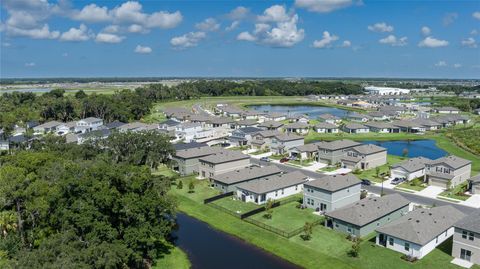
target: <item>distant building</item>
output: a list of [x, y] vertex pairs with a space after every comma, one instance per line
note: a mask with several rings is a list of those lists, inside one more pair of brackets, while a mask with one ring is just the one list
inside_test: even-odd
[[405, 89], [388, 87], [387, 87], [368, 86], [364, 88], [367, 93], [373, 95], [397, 95], [410, 94], [410, 90], [409, 89]]

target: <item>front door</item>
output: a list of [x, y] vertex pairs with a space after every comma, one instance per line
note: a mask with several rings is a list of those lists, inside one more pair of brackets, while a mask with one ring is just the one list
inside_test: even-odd
[[327, 207], [327, 205], [322, 203], [320, 205], [320, 209], [321, 211], [325, 211]]
[[472, 254], [470, 250], [461, 249], [460, 258], [464, 260], [469, 261], [471, 260], [471, 256]]
[[242, 203], [243, 202], [247, 201], [246, 200], [246, 197], [243, 193], [241, 196]]

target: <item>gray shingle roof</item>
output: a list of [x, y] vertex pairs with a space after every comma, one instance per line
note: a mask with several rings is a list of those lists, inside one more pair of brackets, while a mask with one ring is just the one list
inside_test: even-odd
[[215, 124], [224, 124], [233, 123], [234, 121], [233, 119], [226, 117], [213, 117], [210, 119], [210, 123]]
[[276, 130], [263, 130], [265, 131], [260, 131], [255, 133], [254, 136], [259, 135], [265, 138], [272, 137], [283, 134]]
[[200, 143], [193, 141], [189, 143], [180, 143], [174, 144], [174, 146], [175, 150], [179, 151], [180, 150], [185, 150], [195, 148], [207, 147], [209, 146], [205, 143]]
[[345, 175], [330, 175], [305, 183], [305, 186], [312, 186], [312, 187], [333, 192], [352, 186], [362, 183], [355, 175], [351, 174], [347, 174]]
[[35, 127], [36, 128], [43, 128], [41, 129], [48, 128], [52, 128], [60, 125], [63, 123], [56, 121], [49, 121]]
[[309, 128], [309, 125], [307, 123], [299, 122], [294, 122], [289, 124], [288, 124], [283, 127], [286, 129], [305, 129]]
[[344, 125], [344, 128], [349, 129], [368, 129], [368, 127], [364, 125], [356, 123], [348, 123]]
[[351, 149], [361, 154], [367, 155], [376, 153], [388, 150], [386, 148], [382, 147], [372, 144], [365, 144], [357, 146], [356, 146]]
[[311, 143], [299, 146], [298, 146], [292, 149], [295, 149], [300, 152], [314, 152], [318, 151], [318, 142], [316, 143]]
[[209, 163], [216, 164], [224, 163], [234, 161], [245, 159], [250, 159], [249, 155], [244, 154], [239, 151], [231, 150], [222, 150], [222, 151], [203, 157], [202, 157], [198, 160]]
[[258, 124], [257, 120], [249, 119], [245, 120], [241, 120], [236, 122], [235, 124], [241, 126], [249, 126]]
[[478, 174], [478, 175], [471, 178], [468, 180], [471, 181], [472, 183], [479, 184], [480, 184], [480, 174]]
[[478, 233], [480, 233], [480, 210], [475, 211], [457, 222], [454, 226], [462, 229]]
[[369, 123], [365, 123], [364, 125], [371, 128], [383, 129], [394, 128], [398, 128], [389, 123], [383, 122], [367, 122]]
[[376, 229], [376, 231], [382, 233], [410, 242], [423, 246], [453, 226], [457, 222], [466, 215], [452, 206], [448, 205], [449, 206], [443, 206], [426, 209], [420, 208], [410, 212], [404, 216]]
[[257, 166], [253, 166], [242, 169], [235, 170], [230, 172], [220, 174], [213, 177], [212, 180], [220, 182], [226, 184], [233, 184], [260, 178], [273, 175], [278, 174], [282, 172], [276, 165], [272, 165], [268, 166], [262, 167]]
[[258, 126], [261, 127], [274, 128], [278, 128], [284, 125], [282, 122], [276, 121], [266, 121], [264, 122], [259, 124]]
[[303, 140], [304, 138], [298, 135], [290, 133], [285, 133], [277, 135], [276, 134], [275, 138], [280, 141], [290, 141], [299, 140]]
[[223, 150], [225, 150], [219, 147], [198, 147], [196, 148], [192, 148], [184, 150], [180, 150], [176, 151], [175, 157], [186, 159], [197, 158], [210, 155], [219, 152]]
[[249, 182], [242, 183], [236, 186], [237, 188], [260, 194], [266, 193], [284, 188], [296, 185], [305, 183], [308, 177], [299, 171], [291, 172], [290, 173], [274, 175], [257, 180]]
[[341, 220], [361, 227], [397, 210], [406, 206], [410, 203], [409, 201], [399, 194], [391, 194], [382, 197], [366, 198], [336, 210], [326, 213], [327, 216], [332, 218]]
[[256, 133], [262, 131], [262, 129], [255, 127], [241, 127], [243, 128], [239, 128], [236, 130], [234, 131], [240, 131], [246, 134], [251, 134]]
[[452, 155], [444, 157], [442, 157], [432, 161], [427, 164], [432, 165], [437, 165], [442, 163], [446, 164], [451, 167], [455, 169], [457, 169], [469, 164], [471, 164], [471, 161]]
[[393, 163], [392, 168], [397, 168], [399, 167], [404, 169], [409, 172], [414, 172], [422, 169], [425, 168], [425, 163], [431, 162], [431, 160], [427, 158], [421, 157], [415, 157], [417, 158], [412, 158], [400, 163], [394, 164]]
[[329, 120], [340, 120], [340, 118], [331, 114], [327, 113], [326, 114], [322, 114], [318, 116], [320, 118], [318, 119]]
[[338, 150], [353, 147], [361, 144], [359, 143], [351, 140], [345, 139], [343, 139], [341, 140], [330, 141], [330, 142], [325, 141], [318, 143], [318, 147], [321, 149], [334, 150]]

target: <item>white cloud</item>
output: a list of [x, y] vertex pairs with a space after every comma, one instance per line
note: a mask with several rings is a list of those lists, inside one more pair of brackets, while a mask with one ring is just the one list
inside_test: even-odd
[[431, 34], [431, 29], [429, 27], [425, 26], [424, 25], [421, 29], [422, 35], [427, 36]]
[[2, 42], [1, 45], [3, 47], [10, 47], [13, 45], [11, 43], [7, 42]]
[[88, 33], [88, 29], [85, 24], [81, 24], [78, 28], [70, 28], [68, 31], [61, 34], [60, 39], [62, 41], [77, 41], [75, 42], [81, 41], [85, 41], [89, 40], [91, 36], [92, 35]]
[[295, 0], [295, 6], [300, 8], [304, 8], [311, 12], [326, 13], [339, 9], [345, 8], [351, 6], [356, 3], [361, 5], [361, 1], [347, 0]]
[[284, 22], [290, 19], [291, 18], [287, 15], [285, 7], [281, 5], [273, 5], [265, 10], [263, 14], [263, 15], [258, 16], [257, 19], [261, 22]]
[[472, 37], [468, 37], [470, 38], [467, 38], [461, 41], [462, 46], [468, 47], [471, 48], [477, 48], [478, 46], [475, 39]]
[[14, 36], [20, 36], [29, 37], [35, 39], [55, 39], [59, 37], [61, 32], [57, 31], [50, 31], [48, 24], [44, 24], [42, 27], [38, 28], [29, 29], [25, 29], [7, 26], [6, 28], [7, 30], [7, 34]]
[[394, 27], [385, 23], [386, 22], [381, 22], [379, 23], [375, 23], [374, 25], [370, 25], [366, 28], [368, 28], [368, 30], [375, 32], [392, 32], [394, 31]]
[[171, 13], [163, 11], [155, 12], [151, 14], [144, 13], [142, 9], [142, 5], [138, 2], [134, 1], [128, 1], [112, 9], [109, 13], [112, 17], [113, 21], [118, 24], [121, 23], [138, 24], [148, 28], [157, 28], [168, 29], [176, 27], [183, 19], [183, 17], [179, 11]]
[[144, 54], [148, 54], [152, 52], [152, 49], [150, 47], [146, 46], [137, 45], [135, 49], [134, 50], [135, 53]]
[[175, 13], [171, 13], [160, 11], [162, 12], [156, 12], [148, 16], [145, 25], [146, 27], [153, 28], [170, 29], [175, 27], [180, 24], [183, 19], [183, 17], [179, 11], [173, 12]]
[[135, 24], [130, 25], [127, 29], [129, 31], [127, 32], [134, 33], [148, 33], [149, 31], [149, 30], [145, 28], [141, 25]]
[[198, 31], [200, 32], [192, 32], [185, 34], [181, 36], [175, 37], [170, 40], [170, 44], [175, 48], [179, 49], [183, 49], [197, 46], [200, 41], [206, 38], [206, 33], [204, 32]]
[[389, 36], [379, 40], [379, 43], [388, 45], [393, 46], [403, 46], [407, 45], [407, 39], [409, 38], [405, 37], [397, 38], [397, 37], [393, 35], [389, 35]]
[[478, 35], [478, 31], [475, 29], [474, 29], [469, 33], [472, 35]]
[[106, 27], [102, 30], [102, 32], [111, 33], [118, 33], [120, 30], [120, 26], [116, 25], [110, 25]]
[[236, 29], [236, 27], [237, 29], [240, 23], [240, 21], [233, 21], [230, 25], [225, 28], [225, 31], [232, 31]]
[[455, 68], [459, 68], [463, 66], [462, 65], [458, 63], [456, 63], [452, 66]]
[[351, 45], [351, 41], [347, 40], [345, 40], [342, 42], [342, 46], [341, 44], [340, 47], [345, 48], [351, 47], [352, 43]]
[[220, 28], [220, 24], [213, 18], [208, 18], [203, 21], [195, 24], [195, 28], [196, 28], [201, 31], [207, 32], [210, 31], [216, 31]]
[[480, 11], [475, 11], [477, 12], [472, 13], [473, 18], [478, 19], [476, 20], [480, 20]]
[[85, 6], [79, 11], [74, 11], [72, 17], [72, 19], [86, 22], [93, 22], [91, 23], [109, 21], [111, 20], [111, 16], [109, 15], [108, 8], [106, 7], [100, 7], [95, 4], [90, 4]]
[[458, 13], [453, 12], [451, 13], [446, 13], [444, 17], [443, 18], [443, 25], [446, 26], [447, 26], [453, 23], [458, 17]]
[[118, 43], [122, 42], [125, 37], [114, 34], [108, 33], [98, 33], [96, 37], [95, 41], [101, 43]]
[[248, 32], [242, 32], [237, 35], [237, 40], [244, 41], [256, 41], [256, 37], [251, 34]]
[[339, 39], [339, 37], [335, 35], [330, 34], [328, 31], [324, 31], [321, 40], [314, 40], [313, 44], [311, 45], [315, 48], [327, 48], [331, 47], [332, 43], [337, 40]]
[[29, 63], [25, 63], [25, 67], [33, 67], [37, 64], [36, 63], [32, 62], [27, 62]]
[[419, 42], [418, 46], [421, 47], [432, 48], [443, 47], [448, 46], [449, 42], [445, 40], [440, 40], [435, 38], [431, 36], [428, 36], [423, 40]]
[[228, 18], [231, 20], [241, 20], [248, 16], [249, 12], [250, 12], [249, 9], [246, 8], [242, 6], [239, 6], [237, 7], [227, 14], [227, 18]]
[[447, 65], [448, 64], [444, 61], [440, 61], [436, 63], [435, 66], [438, 67], [446, 67]]

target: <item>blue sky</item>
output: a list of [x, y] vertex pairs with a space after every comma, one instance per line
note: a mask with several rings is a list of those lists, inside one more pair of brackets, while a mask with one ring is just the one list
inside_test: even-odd
[[480, 1], [378, 1], [334, 0], [256, 1], [92, 1], [2, 0], [0, 15], [0, 69], [0, 77], [42, 77], [185, 76], [321, 77], [480, 78]]

